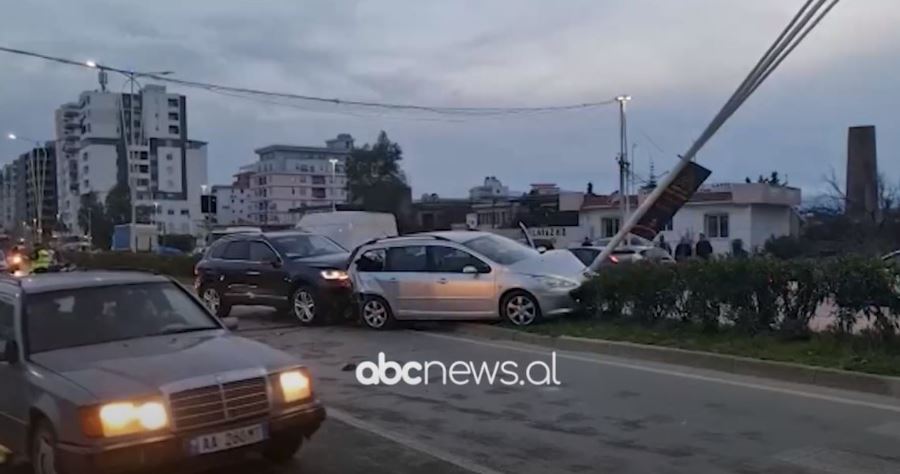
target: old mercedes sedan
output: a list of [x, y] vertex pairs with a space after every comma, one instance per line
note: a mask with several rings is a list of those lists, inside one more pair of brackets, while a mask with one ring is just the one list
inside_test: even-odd
[[29, 463], [36, 474], [64, 474], [147, 471], [164, 473], [177, 468], [230, 462], [253, 450], [278, 463], [292, 458], [306, 438], [315, 433], [325, 417], [325, 410], [315, 396], [309, 372], [295, 357], [231, 333], [235, 320], [220, 320], [210, 314], [198, 299], [170, 278], [138, 272], [79, 271], [0, 280], [0, 444], [15, 462]]

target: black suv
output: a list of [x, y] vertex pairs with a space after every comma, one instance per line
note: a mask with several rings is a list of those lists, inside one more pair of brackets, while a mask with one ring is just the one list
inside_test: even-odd
[[208, 308], [219, 317], [226, 317], [234, 305], [261, 305], [286, 310], [302, 324], [320, 323], [343, 314], [351, 300], [351, 285], [346, 270], [350, 254], [337, 243], [322, 235], [293, 231], [283, 231], [257, 234], [235, 234], [222, 237], [211, 246], [196, 267], [195, 289]]

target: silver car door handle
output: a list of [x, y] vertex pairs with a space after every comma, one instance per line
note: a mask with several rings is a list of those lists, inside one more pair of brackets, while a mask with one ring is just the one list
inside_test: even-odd
[[260, 272], [258, 271], [248, 271], [247, 270], [246, 275], [251, 276], [259, 276], [260, 274]]
[[436, 281], [440, 284], [444, 284], [448, 283], [448, 280], [445, 278], [441, 278]]

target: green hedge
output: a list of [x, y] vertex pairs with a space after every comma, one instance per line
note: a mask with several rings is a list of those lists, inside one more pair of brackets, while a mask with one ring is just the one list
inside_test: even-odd
[[197, 262], [196, 257], [184, 256], [164, 256], [148, 253], [114, 252], [83, 253], [78, 252], [62, 254], [64, 262], [73, 264], [79, 267], [84, 268], [118, 270], [141, 270], [160, 273], [178, 277], [189, 277], [193, 276], [194, 267]]
[[770, 259], [748, 259], [686, 262], [675, 265], [661, 265], [638, 263], [605, 268], [580, 289], [583, 308], [588, 314], [603, 318], [651, 325], [661, 321], [679, 320], [713, 331], [724, 328], [748, 334], [775, 332], [791, 337], [802, 337], [808, 334], [810, 321], [821, 304], [829, 302], [834, 305], [834, 331], [844, 334], [850, 333], [860, 318], [871, 322], [871, 331], [883, 338], [895, 338], [900, 320], [900, 269], [878, 260], [848, 257], [822, 261], [785, 261]]

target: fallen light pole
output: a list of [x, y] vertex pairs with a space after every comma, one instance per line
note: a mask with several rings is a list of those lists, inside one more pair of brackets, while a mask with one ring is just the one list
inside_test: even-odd
[[[607, 261], [613, 251], [641, 220], [652, 206], [675, 184], [679, 177], [684, 178], [683, 172], [692, 163], [695, 156], [721, 127], [757, 89], [782, 62], [809, 34], [840, 0], [807, 0], [798, 12], [763, 56], [700, 136], [684, 155], [679, 156], [679, 162], [660, 182], [657, 186], [637, 208], [590, 266], [591, 270], [598, 271], [602, 263]], [[658, 232], [660, 225], [656, 225], [653, 233]], [[693, 194], [699, 182], [689, 192]]]

